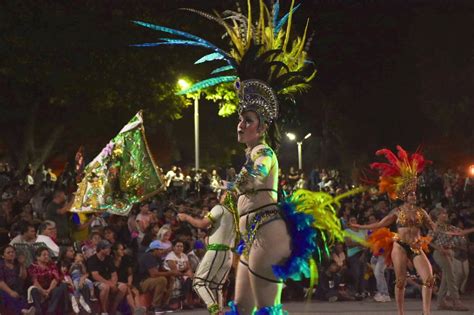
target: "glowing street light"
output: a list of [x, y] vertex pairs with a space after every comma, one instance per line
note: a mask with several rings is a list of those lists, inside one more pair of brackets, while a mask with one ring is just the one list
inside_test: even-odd
[[[311, 133], [309, 133], [300, 141], [296, 141], [297, 145], [298, 153], [298, 166], [299, 170], [302, 170], [303, 167], [302, 162], [302, 147], [303, 141], [311, 137]], [[296, 135], [293, 133], [289, 133], [291, 132], [287, 133], [286, 134], [290, 141], [295, 141], [296, 139]]]
[[[195, 147], [195, 168], [197, 172], [199, 169], [199, 114], [199, 101], [200, 93], [196, 93], [193, 97], [194, 101], [194, 125]], [[178, 85], [181, 89], [181, 91], [183, 91], [187, 89], [191, 86], [191, 83], [186, 80], [181, 78], [177, 81]]]
[[469, 166], [469, 175], [472, 177], [474, 177], [474, 164], [473, 164]]
[[187, 80], [183, 79], [179, 79], [178, 81], [178, 85], [179, 85], [182, 91], [188, 89], [190, 87], [190, 83]]
[[294, 141], [296, 138], [295, 134], [291, 133], [286, 133], [286, 134], [290, 141]]

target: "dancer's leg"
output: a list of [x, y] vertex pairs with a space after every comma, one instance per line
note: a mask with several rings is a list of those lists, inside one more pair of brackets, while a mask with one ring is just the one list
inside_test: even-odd
[[276, 220], [264, 225], [257, 231], [257, 238], [252, 247], [250, 252], [249, 263], [250, 280], [257, 308], [267, 307], [277, 305], [281, 303], [281, 291], [283, 286], [283, 282], [275, 277], [273, 273], [272, 266], [284, 263], [286, 259], [290, 256], [291, 252], [290, 244], [291, 240], [287, 230], [286, 223], [282, 220]]
[[394, 242], [392, 251], [391, 255], [395, 273], [396, 277], [395, 290], [395, 296], [397, 304], [398, 312], [399, 315], [404, 315], [404, 297], [406, 281], [407, 263], [407, 256], [404, 250], [398, 243]]
[[248, 263], [242, 256], [240, 262], [239, 262], [236, 275], [235, 294], [235, 303], [237, 304], [239, 315], [248, 315], [252, 314], [255, 307], [255, 302], [251, 287], [248, 267]]
[[417, 272], [420, 276], [423, 283], [422, 287], [423, 309], [423, 314], [427, 315], [431, 314], [431, 306], [432, 288], [434, 284], [434, 279], [431, 264], [426, 256], [423, 252], [415, 257], [414, 256], [413, 263]]

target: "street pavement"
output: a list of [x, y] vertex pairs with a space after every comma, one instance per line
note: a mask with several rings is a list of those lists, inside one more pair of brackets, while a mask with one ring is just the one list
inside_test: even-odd
[[[397, 315], [397, 310], [395, 301], [384, 303], [376, 302], [369, 298], [363, 301], [345, 302], [334, 302], [334, 303], [318, 301], [312, 301], [308, 303], [302, 302], [295, 302], [285, 303], [284, 307], [291, 315], [326, 314], [361, 315]], [[465, 312], [443, 311], [437, 310], [435, 299], [432, 303], [432, 315], [464, 315], [474, 315], [474, 296], [470, 294], [470, 296], [463, 298], [463, 303], [470, 308], [470, 311]], [[421, 300], [407, 299], [405, 307], [405, 315], [422, 315], [422, 307]], [[190, 311], [183, 311], [178, 313], [202, 315], [209, 314], [203, 308]]]

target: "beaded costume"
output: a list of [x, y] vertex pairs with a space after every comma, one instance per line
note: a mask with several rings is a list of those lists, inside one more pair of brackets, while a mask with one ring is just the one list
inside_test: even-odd
[[[303, 277], [309, 278], [312, 286], [317, 279], [317, 267], [312, 255], [328, 252], [327, 244], [336, 238], [343, 240], [343, 233], [336, 212], [341, 196], [335, 198], [327, 194], [300, 190], [284, 201], [278, 201], [277, 187], [278, 173], [278, 161], [275, 151], [263, 141], [246, 152], [246, 161], [235, 181], [229, 184], [226, 188], [238, 194], [237, 206], [239, 217], [239, 227], [242, 239], [236, 250], [241, 255], [236, 278], [236, 301], [230, 303], [231, 311], [227, 314], [285, 314], [280, 301], [283, 282], [288, 278], [299, 280]], [[229, 10], [224, 11], [223, 16], [217, 14], [213, 15], [193, 9], [184, 9], [217, 23], [225, 29], [226, 40], [230, 41], [230, 49], [224, 50], [202, 38], [182, 31], [139, 21], [133, 21], [138, 25], [176, 36], [176, 38], [161, 37], [158, 42], [132, 45], [138, 47], [152, 47], [166, 45], [180, 45], [206, 48], [212, 52], [196, 60], [197, 65], [204, 62], [216, 61], [225, 63], [210, 73], [215, 76], [199, 82], [177, 94], [186, 94], [220, 84], [234, 83], [239, 102], [239, 113], [251, 111], [256, 113], [260, 123], [268, 125], [269, 142], [274, 142], [272, 136], [284, 120], [289, 118], [295, 102], [293, 96], [309, 88], [309, 83], [316, 74], [313, 63], [307, 57], [307, 23], [303, 36], [290, 39], [293, 14], [299, 5], [295, 6], [293, 0], [288, 13], [279, 18], [280, 5], [277, 0], [270, 10], [263, 0], [258, 0], [259, 14], [254, 16], [250, 0], [247, 0], [247, 15]]]
[[[376, 155], [384, 155], [390, 163], [372, 163], [371, 167], [380, 171], [381, 175], [379, 183], [379, 190], [388, 194], [390, 198], [394, 199], [398, 198], [405, 200], [410, 192], [415, 191], [417, 186], [417, 177], [422, 171], [427, 162], [420, 153], [413, 153], [410, 158], [406, 151], [397, 145], [398, 156], [387, 149], [377, 150]], [[428, 250], [429, 238], [425, 237], [421, 237], [410, 243], [400, 239], [397, 233], [392, 233], [388, 229], [384, 228], [370, 235], [369, 242], [374, 250], [374, 254], [378, 254], [382, 248], [387, 264], [391, 264], [391, 250], [393, 247], [393, 242], [397, 242], [405, 251], [409, 259], [412, 259], [418, 255], [420, 255], [422, 250]], [[396, 222], [397, 228], [414, 228], [419, 229], [425, 226], [430, 228], [431, 220], [425, 210], [418, 207], [411, 211], [404, 207], [398, 207], [391, 211], [390, 215], [396, 216]]]

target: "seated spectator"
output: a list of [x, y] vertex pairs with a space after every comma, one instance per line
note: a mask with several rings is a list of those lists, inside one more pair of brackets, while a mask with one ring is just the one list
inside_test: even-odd
[[108, 226], [106, 227], [105, 227], [103, 231], [104, 237], [104, 239], [108, 241], [113, 245], [114, 245], [117, 240], [117, 236], [115, 231], [112, 227]]
[[[36, 250], [35, 255], [36, 261], [28, 269], [28, 273], [33, 285], [28, 290], [28, 301], [31, 301], [35, 307], [37, 314], [55, 314], [59, 311], [61, 314], [65, 314], [68, 306], [66, 297], [67, 293], [67, 285], [61, 282], [61, 277], [56, 265], [51, 259], [49, 250], [45, 247], [41, 247]], [[43, 304], [46, 309], [46, 313], [43, 313], [42, 308]]]
[[100, 232], [96, 231], [95, 231], [90, 234], [89, 239], [82, 247], [82, 251], [86, 260], [96, 254], [96, 247], [98, 243], [102, 240], [102, 236]]
[[194, 249], [187, 254], [191, 269], [193, 273], [196, 271], [197, 267], [206, 253], [206, 249], [204, 244], [202, 241], [198, 240], [194, 242]]
[[7, 245], [2, 252], [2, 256], [3, 260], [0, 260], [0, 296], [3, 303], [4, 310], [0, 310], [4, 314], [8, 315], [29, 314], [35, 314], [35, 308], [31, 306], [28, 310], [28, 305], [26, 300], [23, 296], [24, 290], [24, 282], [27, 276], [27, 272], [23, 261], [17, 260], [15, 249], [12, 245]]
[[143, 239], [145, 232], [150, 225], [152, 223], [156, 222], [156, 216], [151, 212], [149, 207], [149, 203], [145, 202], [142, 202], [139, 207], [140, 211], [136, 217], [136, 222], [139, 235], [138, 234], [139, 242]]
[[56, 243], [55, 241], [56, 237], [56, 225], [53, 221], [47, 220], [46, 220], [39, 226], [38, 231], [38, 235], [36, 239], [36, 243], [44, 243], [49, 250], [50, 250], [53, 255], [53, 257], [58, 257], [59, 253], [59, 247]]
[[79, 304], [87, 313], [91, 313], [91, 309], [89, 304], [85, 301], [84, 297], [79, 290], [75, 289], [73, 281], [69, 272], [71, 263], [67, 260], [61, 260], [59, 264], [59, 268], [61, 273], [61, 283], [66, 284], [68, 292], [68, 297], [73, 310], [75, 314], [80, 314]]
[[2, 195], [0, 202], [0, 239], [3, 240], [8, 237], [9, 230], [11, 226], [14, 222], [13, 205], [13, 196], [10, 192], [6, 191]]
[[174, 285], [174, 289], [180, 292], [179, 296], [181, 301], [184, 300], [180, 297], [184, 297], [185, 301], [183, 307], [186, 308], [193, 308], [192, 290], [192, 281], [193, 273], [190, 267], [188, 257], [184, 253], [184, 243], [178, 240], [173, 243], [173, 250], [166, 256], [164, 266], [165, 270], [171, 270], [181, 272], [180, 276], [175, 277]]
[[69, 270], [75, 291], [83, 291], [88, 290], [89, 294], [88, 295], [90, 301], [97, 301], [95, 294], [93, 283], [89, 278], [88, 280], [89, 274], [86, 268], [84, 261], [84, 257], [82, 253], [75, 253], [74, 261], [71, 265]]
[[73, 246], [65, 246], [60, 248], [60, 253], [58, 258], [58, 262], [64, 262], [71, 265], [74, 260], [75, 252]]
[[126, 295], [129, 306], [131, 307], [135, 314], [141, 313], [142, 315], [146, 311], [141, 305], [139, 298], [139, 292], [137, 288], [133, 284], [133, 261], [131, 257], [125, 253], [125, 248], [123, 244], [116, 242], [112, 247], [114, 263], [117, 271], [118, 279], [118, 284], [126, 284], [127, 288], [127, 295]]
[[168, 284], [170, 277], [182, 275], [179, 271], [175, 270], [171, 271], [163, 271], [163, 258], [166, 254], [166, 247], [160, 240], [156, 240], [151, 242], [147, 251], [139, 260], [138, 269], [138, 280], [139, 286], [142, 292], [150, 292], [153, 296], [152, 304], [156, 312], [160, 312], [167, 309], [167, 303], [170, 296], [170, 292]]
[[[116, 310], [119, 304], [125, 296], [128, 290], [127, 285], [123, 283], [118, 283], [118, 277], [116, 268], [112, 257], [110, 256], [111, 252], [111, 244], [105, 240], [101, 240], [96, 247], [96, 254], [91, 257], [87, 260], [87, 268], [91, 275], [91, 278], [95, 285], [99, 290], [99, 298], [101, 306], [102, 314], [115, 313]], [[110, 307], [109, 306], [109, 301], [112, 296], [116, 296], [115, 297]]]
[[353, 296], [349, 294], [346, 284], [344, 282], [342, 274], [339, 271], [340, 269], [335, 262], [331, 262], [329, 266], [321, 275], [318, 286], [316, 296], [322, 300], [326, 300], [330, 302], [341, 301], [352, 301], [356, 299]]
[[[204, 244], [208, 243], [207, 242], [207, 231], [204, 229], [197, 229], [197, 233], [196, 234], [197, 240], [201, 241]], [[206, 217], [204, 216], [203, 216], [201, 217]]]
[[21, 244], [33, 245], [35, 242], [37, 237], [36, 236], [36, 231], [35, 226], [31, 224], [24, 221], [21, 221], [20, 230], [20, 234], [15, 237], [10, 241], [10, 245]]
[[[136, 248], [137, 256], [138, 258], [142, 256], [146, 251], [148, 248], [150, 243], [156, 239], [156, 236], [159, 231], [159, 227], [157, 224], [153, 223], [151, 224], [150, 224], [146, 230], [140, 243], [138, 243], [137, 244]], [[139, 238], [136, 238], [136, 241], [138, 242]]]
[[172, 242], [170, 241], [171, 237], [171, 230], [169, 225], [165, 225], [161, 227], [157, 234], [157, 238], [156, 239], [160, 241], [165, 248], [166, 252], [167, 253], [168, 253], [172, 251]]
[[336, 264], [340, 272], [341, 271], [345, 271], [347, 267], [347, 262], [346, 255], [344, 251], [344, 248], [342, 243], [336, 243], [334, 249], [333, 253], [331, 254], [331, 258]]

